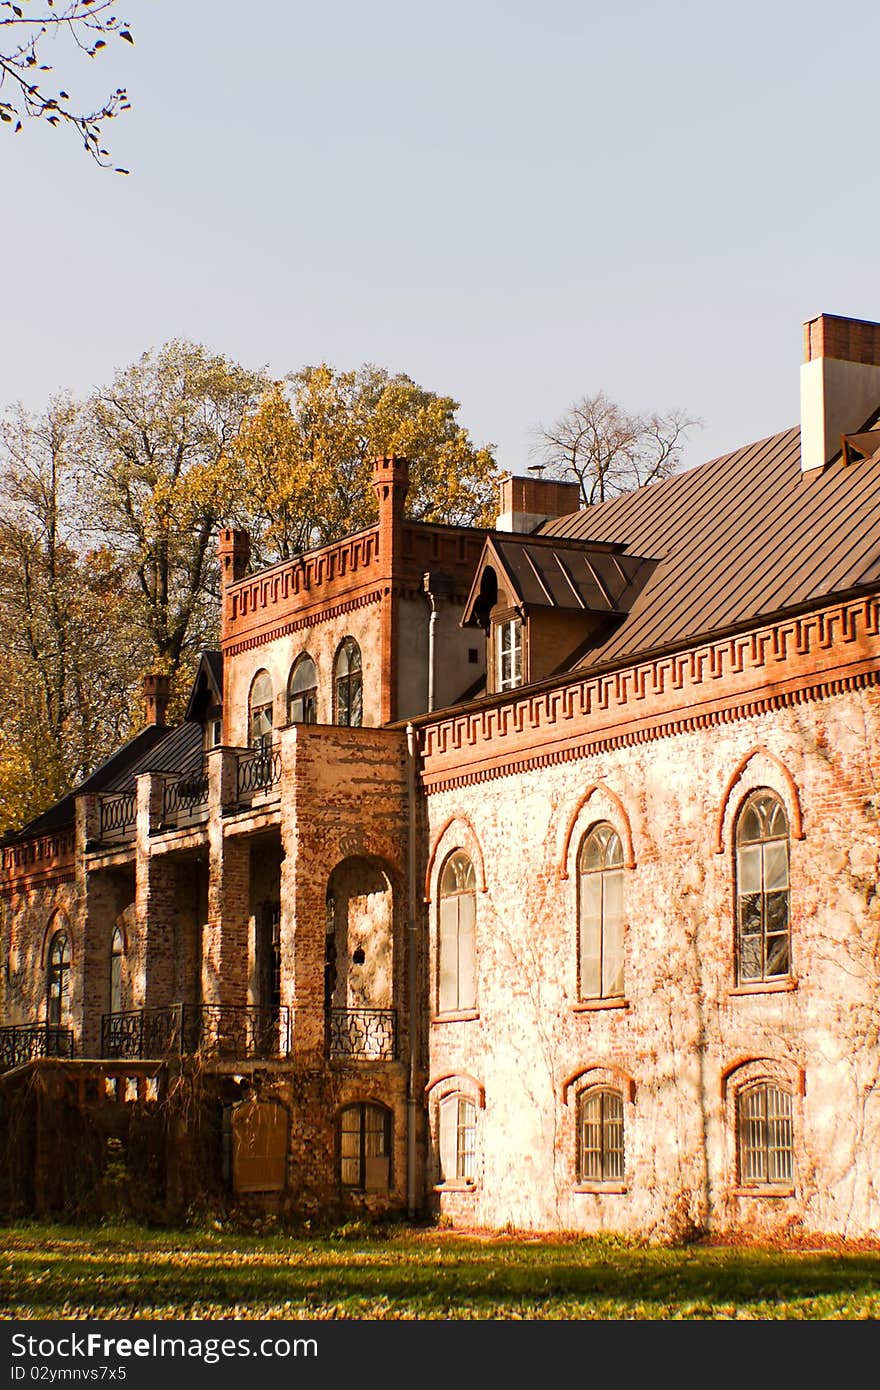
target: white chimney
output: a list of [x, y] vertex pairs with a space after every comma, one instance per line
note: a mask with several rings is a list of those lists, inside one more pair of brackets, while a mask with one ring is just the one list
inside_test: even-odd
[[874, 411], [880, 407], [880, 324], [830, 315], [820, 315], [804, 324], [804, 362], [801, 369], [801, 460], [804, 474], [823, 467], [841, 451], [844, 436], [860, 430]]

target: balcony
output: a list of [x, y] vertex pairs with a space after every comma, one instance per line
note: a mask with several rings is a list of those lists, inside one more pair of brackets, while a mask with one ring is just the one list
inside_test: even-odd
[[268, 1059], [287, 1057], [290, 1051], [290, 1014], [287, 1005], [274, 1010], [252, 1006], [237, 1006], [176, 1004], [167, 1007], [111, 1013], [102, 1016], [101, 1053], [104, 1058], [149, 1059], [198, 1054], [207, 1058], [227, 1060]]
[[195, 776], [166, 779], [163, 794], [162, 828], [183, 827], [201, 822], [206, 818], [208, 811], [208, 779], [205, 773]]
[[71, 1058], [73, 1054], [73, 1034], [70, 1028], [41, 1024], [0, 1026], [0, 1072], [40, 1058]]
[[332, 1008], [329, 1013], [329, 1053], [332, 1058], [348, 1058], [362, 1060], [395, 1060], [397, 1055], [397, 1026], [395, 1009], [358, 1009]]
[[238, 755], [236, 793], [236, 803], [238, 807], [248, 805], [257, 797], [269, 793], [280, 785], [281, 771], [281, 759], [280, 750], [269, 743]]
[[136, 794], [132, 791], [124, 793], [105, 794], [100, 797], [100, 826], [99, 837], [101, 842], [124, 842], [133, 838], [136, 825]]

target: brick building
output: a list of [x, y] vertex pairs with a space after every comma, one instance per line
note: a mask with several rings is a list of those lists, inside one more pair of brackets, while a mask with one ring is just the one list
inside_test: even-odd
[[[880, 325], [822, 315], [806, 325], [801, 425], [636, 493], [581, 511], [573, 484], [508, 477], [495, 531], [407, 521], [405, 462], [377, 460], [378, 524], [336, 543], [251, 575], [246, 534], [221, 533], [222, 650], [203, 655], [183, 724], [167, 729], [163, 680], [147, 678], [147, 727], [78, 789], [3, 845], [2, 1107], [28, 1119], [33, 1171], [23, 1199], [48, 1210], [69, 1192], [57, 1169], [77, 1160], [48, 1138], [50, 1116], [63, 1106], [102, 1178], [109, 1143], [134, 1168], [141, 1138], [151, 1133], [155, 1190], [170, 1206], [211, 1188], [312, 1213], [346, 1208], [430, 1210], [476, 1225], [670, 1234], [739, 1228], [865, 1234], [880, 1229], [880, 913], [877, 892], [880, 798]], [[168, 1109], [198, 1072], [199, 1109]]]

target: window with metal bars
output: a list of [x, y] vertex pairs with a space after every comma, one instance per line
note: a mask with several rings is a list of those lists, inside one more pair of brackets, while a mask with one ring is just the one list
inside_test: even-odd
[[477, 1113], [474, 1101], [459, 1092], [443, 1097], [439, 1109], [439, 1140], [441, 1181], [475, 1182], [476, 1170], [476, 1129]]
[[737, 1097], [737, 1115], [740, 1182], [744, 1185], [789, 1185], [793, 1182], [794, 1164], [792, 1098], [789, 1092], [772, 1083], [759, 1083], [742, 1090]]
[[583, 1182], [623, 1182], [625, 1174], [624, 1126], [623, 1097], [619, 1091], [603, 1088], [592, 1088], [579, 1097], [578, 1112], [578, 1181]]
[[339, 1115], [339, 1139], [340, 1181], [343, 1188], [371, 1192], [388, 1192], [391, 1182], [391, 1112], [381, 1105], [364, 1102], [346, 1106]]
[[737, 983], [744, 984], [788, 976], [791, 971], [789, 865], [789, 828], [785, 811], [778, 797], [765, 788], [751, 794], [741, 807], [736, 826], [737, 893]]

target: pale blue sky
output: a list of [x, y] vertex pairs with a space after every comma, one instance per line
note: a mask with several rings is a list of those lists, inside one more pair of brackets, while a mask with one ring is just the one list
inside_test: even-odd
[[344, 369], [370, 360], [462, 401], [461, 418], [478, 442], [494, 441], [502, 468], [523, 471], [535, 422], [549, 421], [577, 396], [603, 389], [630, 409], [683, 407], [706, 422], [686, 454], [693, 463], [796, 422], [802, 320], [822, 310], [880, 320], [878, 118], [871, 64], [880, 47], [880, 9], [875, 0], [698, 2], [455, 0], [431, 7], [401, 0], [249, 6], [227, 0], [134, 0], [119, 7], [135, 31], [136, 48], [115, 44], [88, 70], [94, 93], [127, 82], [134, 109], [106, 129], [114, 158], [133, 170], [128, 179], [95, 168], [66, 133], [31, 125], [16, 138], [0, 130], [0, 188], [4, 229], [0, 399], [38, 407], [60, 387], [83, 393], [169, 337], [187, 337], [277, 375], [323, 358]]

